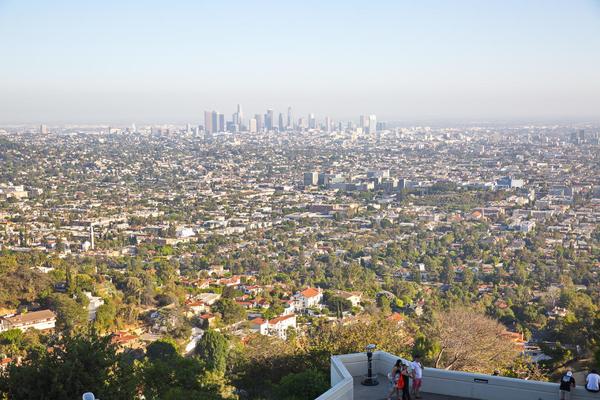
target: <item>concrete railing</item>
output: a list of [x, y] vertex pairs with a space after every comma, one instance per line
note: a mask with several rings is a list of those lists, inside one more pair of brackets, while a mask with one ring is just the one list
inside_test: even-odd
[[344, 364], [341, 357], [345, 356], [333, 356], [331, 359], [331, 368], [330, 379], [332, 388], [317, 398], [316, 400], [353, 400], [353, 377]]
[[[519, 379], [430, 368], [425, 368], [423, 372], [423, 392], [483, 400], [558, 400], [558, 384], [546, 382], [524, 380]], [[332, 356], [331, 361], [331, 382], [332, 388], [317, 398], [317, 400], [353, 400], [353, 377], [365, 376], [367, 368], [367, 358], [365, 353], [353, 353], [344, 355]], [[373, 373], [385, 375], [390, 372], [398, 357], [386, 352], [376, 351], [373, 355]], [[581, 381], [572, 393], [571, 400], [600, 400], [600, 395], [586, 392]]]

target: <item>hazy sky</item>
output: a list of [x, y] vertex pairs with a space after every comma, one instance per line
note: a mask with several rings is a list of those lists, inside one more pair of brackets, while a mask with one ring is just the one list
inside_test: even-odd
[[362, 113], [377, 113], [380, 120], [542, 120], [579, 119], [600, 121], [600, 0], [436, 1], [367, 0], [189, 1], [114, 0], [91, 1], [75, 0], [0, 0], [0, 123], [116, 122], [202, 122], [204, 109], [216, 109], [229, 115], [239, 101], [247, 115], [271, 108], [283, 112], [291, 104], [296, 114], [312, 112], [337, 118], [355, 118]]

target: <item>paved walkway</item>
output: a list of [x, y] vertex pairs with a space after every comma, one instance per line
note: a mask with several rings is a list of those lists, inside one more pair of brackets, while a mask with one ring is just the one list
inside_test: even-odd
[[[385, 400], [391, 388], [388, 381], [387, 377], [382, 375], [378, 375], [379, 385], [375, 386], [364, 386], [360, 383], [363, 377], [354, 377], [354, 400]], [[458, 397], [426, 393], [421, 393], [421, 400], [466, 400]], [[391, 398], [395, 400], [395, 397]], [[415, 400], [412, 397], [411, 400]]]

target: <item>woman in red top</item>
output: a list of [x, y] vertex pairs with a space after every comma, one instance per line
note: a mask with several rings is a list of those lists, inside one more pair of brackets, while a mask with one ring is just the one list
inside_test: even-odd
[[400, 392], [402, 391], [404, 384], [404, 380], [402, 377], [402, 371], [403, 367], [402, 360], [398, 359], [395, 364], [391, 372], [388, 376], [392, 385], [392, 389], [388, 395], [387, 400], [391, 400], [392, 395], [396, 394], [396, 399], [400, 399]]

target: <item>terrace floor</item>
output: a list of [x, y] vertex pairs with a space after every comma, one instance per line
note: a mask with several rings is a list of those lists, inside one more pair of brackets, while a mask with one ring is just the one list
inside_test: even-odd
[[[375, 386], [365, 386], [361, 384], [363, 377], [354, 377], [354, 400], [386, 400], [391, 387], [386, 376], [382, 375], [378, 375], [379, 385]], [[461, 397], [447, 396], [422, 392], [421, 395], [421, 400], [467, 400]], [[393, 396], [392, 400], [396, 400]]]

